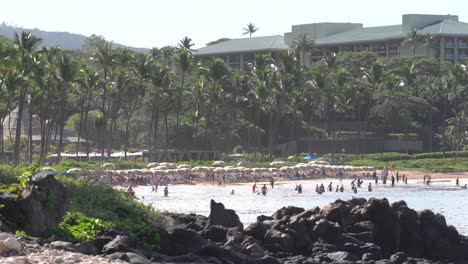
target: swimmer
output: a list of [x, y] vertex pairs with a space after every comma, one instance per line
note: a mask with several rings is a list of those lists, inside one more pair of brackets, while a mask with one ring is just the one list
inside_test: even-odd
[[265, 183], [261, 189], [262, 196], [263, 194], [265, 197], [268, 191], [266, 186]]
[[467, 184], [466, 184], [460, 188], [465, 189], [467, 189], [467, 187], [468, 189]]
[[330, 182], [330, 184], [328, 186], [328, 191], [331, 191], [329, 192], [333, 191], [332, 182]]
[[302, 192], [302, 186], [300, 183], [299, 186], [297, 188], [298, 194], [301, 194]]
[[354, 188], [354, 192], [356, 195], [357, 192], [357, 188], [355, 186]]
[[340, 190], [340, 192], [344, 192], [344, 188], [343, 185], [341, 185]]

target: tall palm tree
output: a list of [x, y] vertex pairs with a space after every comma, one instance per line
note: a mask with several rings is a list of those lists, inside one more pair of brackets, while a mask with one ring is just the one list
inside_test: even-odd
[[60, 83], [60, 90], [58, 91], [59, 95], [59, 102], [58, 106], [59, 114], [58, 124], [60, 129], [60, 134], [59, 141], [57, 149], [57, 157], [60, 161], [61, 157], [63, 138], [63, 132], [66, 120], [67, 97], [71, 91], [70, 83], [76, 82], [77, 68], [76, 64], [68, 53], [63, 53], [60, 57], [58, 62], [57, 73], [57, 78]]
[[199, 68], [199, 73], [201, 77], [205, 80], [210, 91], [210, 103], [208, 108], [207, 117], [207, 123], [204, 136], [206, 141], [208, 135], [208, 131], [213, 128], [214, 120], [213, 114], [216, 113], [220, 99], [221, 94], [223, 90], [223, 85], [229, 76], [229, 68], [223, 61], [218, 58], [211, 58], [207, 63]]
[[438, 41], [433, 36], [429, 34], [424, 34], [426, 35], [421, 36], [421, 40], [424, 45], [426, 48], [426, 56], [429, 57], [430, 48], [431, 49], [433, 49], [438, 47]]
[[178, 128], [179, 124], [179, 116], [182, 109], [182, 100], [185, 87], [184, 86], [186, 78], [192, 68], [193, 64], [193, 58], [191, 54], [190, 54], [188, 50], [182, 49], [184, 50], [180, 50], [175, 59], [175, 65], [181, 79], [180, 87], [178, 87], [179, 92], [178, 93], [178, 100], [176, 112], [176, 125]]
[[314, 51], [317, 47], [317, 46], [314, 40], [310, 39], [309, 35], [307, 34], [300, 34], [298, 38], [295, 39], [292, 43], [292, 47], [295, 52], [295, 53], [300, 55], [300, 60], [303, 66], [305, 66], [305, 55], [306, 53]]
[[[113, 49], [113, 41], [107, 41], [104, 39], [99, 39], [92, 44], [94, 44], [93, 51], [93, 55], [92, 59], [101, 67], [103, 73], [102, 88], [102, 92], [101, 109], [103, 122], [102, 126], [98, 126], [102, 129], [101, 135], [104, 135], [107, 126], [108, 116], [106, 105], [107, 101], [107, 97], [109, 88], [109, 76], [112, 68], [115, 62], [115, 58], [116, 56]], [[101, 154], [104, 158], [104, 149], [106, 146], [107, 141], [102, 139], [102, 147]]]
[[[17, 66], [21, 75], [26, 78], [31, 74], [35, 66], [36, 62], [36, 58], [35, 52], [38, 46], [42, 40], [32, 35], [32, 33], [23, 31], [20, 35], [15, 32], [14, 40], [15, 46], [18, 52], [17, 59]], [[20, 155], [20, 144], [23, 112], [30, 83], [28, 81], [24, 81], [19, 89], [19, 96], [16, 128], [14, 150], [14, 163], [16, 166], [19, 162]]]
[[[92, 96], [95, 94], [97, 89], [99, 85], [99, 75], [93, 68], [87, 67], [80, 70], [79, 75], [78, 81], [80, 85], [79, 87], [81, 94], [83, 97], [82, 103], [80, 107], [80, 121], [78, 133], [78, 139], [76, 152], [78, 156], [80, 141], [83, 133], [86, 135], [88, 122], [88, 117], [90, 110]], [[85, 139], [85, 143], [87, 150], [87, 155], [89, 155], [88, 137], [86, 136]]]
[[412, 29], [407, 33], [404, 41], [403, 42], [404, 45], [411, 45], [413, 54], [414, 57], [416, 53], [416, 45], [422, 41], [422, 35], [420, 35], [416, 29]]
[[179, 47], [179, 49], [184, 50], [190, 52], [194, 51], [193, 50], [192, 47], [195, 45], [192, 40], [192, 39], [186, 36], [185, 37], [181, 39], [178, 45]]
[[255, 33], [260, 29], [256, 27], [255, 24], [251, 23], [249, 23], [242, 29], [244, 30], [243, 35], [245, 35], [249, 34], [250, 39], [252, 37], [250, 36], [254, 33]]

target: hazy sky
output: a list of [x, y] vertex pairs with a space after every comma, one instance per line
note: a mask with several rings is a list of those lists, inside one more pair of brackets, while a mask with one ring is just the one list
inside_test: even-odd
[[186, 0], [70, 0], [0, 0], [1, 13], [0, 20], [12, 25], [51, 31], [66, 31], [86, 35], [96, 34], [119, 43], [136, 47], [160, 47], [166, 45], [174, 45], [185, 36], [192, 38], [197, 48], [202, 47], [208, 42], [222, 37], [235, 38], [243, 37], [242, 28], [251, 21], [261, 30], [252, 36], [274, 35], [282, 34], [291, 30], [291, 25], [319, 22], [358, 22], [368, 26], [396, 24], [401, 23], [401, 15], [411, 13], [459, 15], [460, 21], [468, 22], [468, 2], [464, 0], [425, 0], [323, 0], [319, 1], [309, 0]]

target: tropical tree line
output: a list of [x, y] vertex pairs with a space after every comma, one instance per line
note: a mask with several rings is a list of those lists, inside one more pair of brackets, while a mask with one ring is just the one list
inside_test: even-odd
[[[466, 100], [468, 95], [468, 73], [465, 66], [447, 63], [425, 57], [409, 57], [379, 58], [371, 52], [329, 54], [319, 62], [307, 67], [304, 62], [314, 45], [303, 35], [294, 42], [290, 51], [274, 54], [257, 54], [254, 63], [242, 71], [230, 69], [219, 57], [200, 61], [195, 59], [192, 53], [193, 41], [185, 36], [178, 45], [152, 49], [147, 53], [136, 53], [126, 49], [115, 49], [112, 42], [98, 36], [90, 37], [81, 51], [66, 51], [56, 47], [38, 48], [42, 41], [28, 32], [24, 32], [0, 44], [0, 125], [15, 108], [19, 119], [14, 120], [15, 131], [7, 137], [13, 147], [15, 164], [20, 161], [20, 151], [27, 149], [26, 161], [38, 159], [42, 164], [53, 150], [59, 157], [64, 148], [64, 130], [72, 131], [78, 139], [73, 152], [97, 150], [106, 158], [114, 150], [146, 149], [150, 152], [189, 149], [230, 151], [240, 145], [245, 151], [275, 153], [278, 144], [313, 136], [337, 139], [343, 131], [336, 123], [343, 120], [362, 124], [356, 132], [363, 135], [369, 131], [377, 134], [394, 133], [408, 134], [415, 133], [420, 134], [430, 152], [433, 148], [459, 150], [467, 147], [468, 107]], [[31, 124], [28, 131], [23, 131], [22, 121], [27, 113], [31, 123], [34, 115], [40, 122], [40, 143], [33, 143]], [[327, 124], [325, 131], [313, 125], [317, 121]], [[1, 153], [6, 149], [2, 134], [0, 143]]]

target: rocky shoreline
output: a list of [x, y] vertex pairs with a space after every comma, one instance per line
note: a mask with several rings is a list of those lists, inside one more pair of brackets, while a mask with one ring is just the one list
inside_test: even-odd
[[[211, 200], [210, 207], [211, 211], [208, 217], [192, 214], [165, 213], [160, 227], [160, 239], [158, 252], [149, 250], [142, 239], [114, 229], [107, 229], [92, 241], [73, 244], [68, 242], [60, 241], [53, 237], [47, 239], [13, 235], [5, 222], [0, 221], [0, 263], [18, 264], [41, 263], [130, 263], [137, 264], [160, 263], [248, 263], [256, 264], [300, 263], [468, 263], [468, 238], [459, 234], [456, 228], [447, 224], [444, 216], [428, 210], [419, 211], [411, 210], [403, 200], [392, 204], [385, 199], [372, 199], [356, 198], [348, 201], [338, 200], [322, 208], [317, 207], [306, 210], [295, 206], [283, 207], [270, 216], [260, 215], [255, 223], [244, 227], [235, 211], [225, 208], [223, 204]], [[9, 222], [25, 228], [29, 235], [41, 234], [46, 228], [52, 228], [60, 222], [66, 210], [66, 204], [67, 192], [52, 176], [39, 175], [31, 180], [31, 184], [23, 193], [20, 201], [14, 201], [9, 198], [1, 198], [3, 217]], [[49, 207], [44, 201], [53, 202], [60, 206]], [[43, 194], [56, 193], [50, 197]]]
[[468, 238], [458, 234], [456, 228], [447, 225], [444, 216], [426, 210], [418, 212], [411, 209], [402, 201], [391, 204], [385, 199], [366, 199], [361, 198], [346, 201], [338, 200], [320, 209], [316, 207], [308, 210], [291, 206], [282, 208], [270, 216], [259, 215], [256, 222], [244, 228], [235, 212], [226, 208], [221, 204], [211, 200], [211, 213], [209, 217], [191, 214], [166, 213], [164, 217], [164, 228], [161, 232], [160, 252], [149, 251], [119, 231], [110, 229], [90, 243], [83, 242], [76, 244], [66, 242], [24, 238], [5, 233], [0, 234], [0, 252], [3, 257], [2, 263], [22, 264], [31, 263], [132, 263], [136, 264], [159, 263], [308, 263], [468, 263]]

